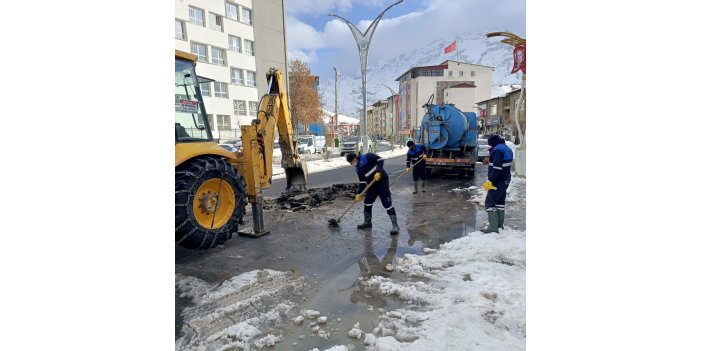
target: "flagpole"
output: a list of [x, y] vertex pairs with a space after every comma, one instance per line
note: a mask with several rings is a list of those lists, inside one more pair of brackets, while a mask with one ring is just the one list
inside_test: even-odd
[[458, 36], [455, 37], [457, 38], [452, 41], [455, 43], [456, 43], [456, 55], [453, 57], [457, 60], [454, 61], [458, 62]]

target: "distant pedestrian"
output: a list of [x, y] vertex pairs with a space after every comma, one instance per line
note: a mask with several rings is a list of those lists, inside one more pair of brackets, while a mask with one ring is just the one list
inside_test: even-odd
[[491, 148], [488, 167], [488, 180], [482, 184], [487, 193], [485, 202], [485, 206], [489, 223], [488, 227], [481, 229], [482, 233], [499, 232], [498, 228], [504, 230], [504, 222], [506, 195], [507, 189], [511, 180], [511, 167], [513, 160], [513, 151], [505, 144], [505, 140], [498, 135], [491, 135], [487, 141]]
[[356, 227], [361, 229], [372, 228], [372, 206], [379, 195], [381, 202], [390, 218], [392, 223], [391, 235], [395, 235], [399, 233], [396, 212], [392, 203], [391, 195], [389, 187], [388, 175], [383, 168], [384, 160], [379, 156], [373, 153], [367, 153], [358, 155], [352, 152], [346, 155], [347, 162], [354, 166], [359, 179], [358, 187], [356, 193], [356, 201], [360, 201], [361, 197], [360, 193], [364, 190], [366, 186], [375, 180], [375, 183], [366, 193], [364, 201], [364, 222]]
[[414, 190], [413, 194], [418, 194], [418, 182], [420, 178], [422, 182], [422, 192], [425, 192], [426, 170], [426, 161], [423, 159], [426, 158], [426, 149], [420, 144], [415, 144], [412, 140], [408, 140], [406, 144], [409, 149], [407, 153], [406, 162], [406, 172], [409, 172], [411, 164], [417, 164], [412, 168], [413, 172]]

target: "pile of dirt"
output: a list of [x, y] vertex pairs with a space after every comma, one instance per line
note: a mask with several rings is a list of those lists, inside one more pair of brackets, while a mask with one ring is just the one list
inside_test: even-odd
[[338, 198], [353, 200], [357, 187], [357, 183], [350, 183], [348, 184], [335, 184], [331, 186], [309, 189], [306, 191], [297, 191], [286, 193], [281, 193], [280, 197], [274, 198], [268, 197], [264, 198], [263, 210], [285, 210], [297, 212], [300, 211], [308, 211], [312, 208], [317, 207], [325, 203], [329, 203]]

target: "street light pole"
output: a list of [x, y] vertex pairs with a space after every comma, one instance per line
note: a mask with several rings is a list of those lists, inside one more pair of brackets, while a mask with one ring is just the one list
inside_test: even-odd
[[367, 101], [366, 97], [367, 85], [367, 56], [371, 40], [374, 32], [380, 20], [386, 11], [387, 11], [392, 7], [402, 2], [404, 0], [398, 0], [381, 12], [369, 26], [365, 32], [363, 33], [353, 24], [344, 18], [332, 13], [327, 14], [330, 16], [336, 17], [344, 21], [350, 29], [356, 41], [359, 52], [362, 78], [362, 96], [363, 104], [362, 121], [361, 126], [362, 126], [363, 148], [362, 152], [367, 154], [369, 145], [367, 130]]

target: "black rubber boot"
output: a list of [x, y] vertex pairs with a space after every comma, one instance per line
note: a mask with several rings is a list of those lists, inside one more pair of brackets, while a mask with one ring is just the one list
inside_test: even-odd
[[504, 229], [504, 221], [505, 211], [503, 210], [497, 210], [498, 216], [498, 228], [500, 229]]
[[497, 211], [488, 211], [488, 217], [489, 225], [486, 227], [481, 229], [481, 232], [486, 233], [498, 233], [498, 222], [499, 220]]
[[425, 182], [426, 181], [422, 180], [422, 192], [425, 192]]
[[397, 216], [395, 215], [389, 215], [390, 218], [392, 223], [392, 228], [390, 232], [391, 235], [397, 235], [399, 232], [399, 227], [397, 221]]
[[418, 181], [414, 181], [414, 189], [415, 189], [413, 193], [413, 194], [417, 194], [418, 192]]
[[361, 224], [357, 225], [358, 230], [359, 229], [363, 229], [370, 228], [372, 227], [372, 213], [366, 212], [364, 210], [364, 222]]

